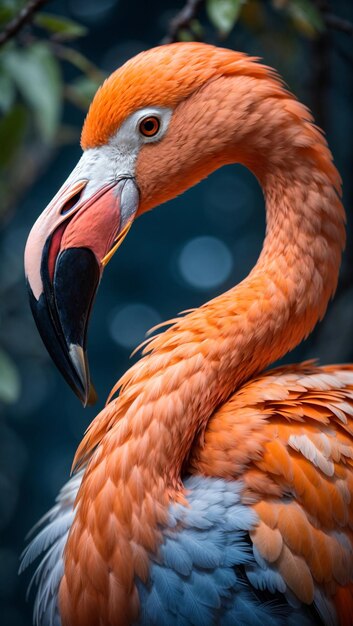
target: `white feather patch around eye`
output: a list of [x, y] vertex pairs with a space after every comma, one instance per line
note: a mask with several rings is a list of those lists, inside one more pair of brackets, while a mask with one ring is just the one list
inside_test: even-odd
[[[109, 139], [108, 143], [97, 147], [86, 149], [65, 184], [84, 179], [88, 181], [81, 195], [81, 199], [89, 198], [105, 184], [113, 183], [121, 178], [134, 177], [137, 156], [142, 145], [146, 143], [158, 142], [166, 134], [173, 112], [172, 108], [154, 106], [144, 108], [134, 112], [124, 121], [117, 132]], [[160, 124], [158, 131], [155, 135], [150, 137], [142, 135], [139, 130], [140, 122], [147, 117], [158, 117]]]
[[[132, 150], [136, 150], [145, 143], [156, 142], [163, 138], [168, 129], [173, 110], [167, 107], [152, 106], [143, 108], [131, 114], [122, 124], [114, 136], [109, 139], [109, 144], [123, 151]], [[159, 121], [160, 125], [157, 133], [151, 137], [142, 135], [139, 129], [140, 124], [143, 119], [148, 117], [156, 117]]]

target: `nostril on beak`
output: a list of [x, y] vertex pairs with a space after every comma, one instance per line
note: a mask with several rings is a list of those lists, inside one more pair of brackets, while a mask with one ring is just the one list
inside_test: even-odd
[[65, 202], [60, 211], [60, 215], [65, 215], [69, 213], [72, 208], [78, 203], [81, 197], [82, 193], [83, 190], [81, 189], [74, 195]]

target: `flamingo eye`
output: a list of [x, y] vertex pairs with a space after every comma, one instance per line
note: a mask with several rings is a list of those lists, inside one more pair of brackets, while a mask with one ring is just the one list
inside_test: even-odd
[[160, 121], [157, 117], [153, 116], [148, 116], [141, 121], [139, 125], [139, 130], [142, 135], [146, 137], [151, 137], [155, 136], [158, 132], [160, 128]]

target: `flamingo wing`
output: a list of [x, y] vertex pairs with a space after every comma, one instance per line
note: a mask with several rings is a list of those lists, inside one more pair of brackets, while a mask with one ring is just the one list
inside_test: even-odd
[[249, 533], [259, 568], [251, 566], [246, 568], [248, 579], [254, 587], [271, 589], [274, 573], [279, 574], [286, 586], [286, 597], [294, 603], [315, 604], [325, 623], [330, 623], [328, 616], [337, 613], [340, 625], [353, 625], [353, 366], [335, 366], [319, 367], [310, 362], [298, 366], [285, 367], [266, 372], [244, 385], [223, 405], [217, 410], [209, 422], [206, 431], [195, 445], [189, 471], [236, 480], [241, 479], [245, 485], [241, 502], [248, 503], [258, 515], [259, 524]]
[[[151, 554], [148, 581], [135, 580], [140, 600], [140, 625], [186, 624], [233, 624], [277, 626], [287, 624], [324, 624], [328, 626], [352, 626], [353, 609], [352, 591], [353, 565], [352, 527], [353, 517], [353, 367], [317, 367], [311, 364], [271, 370], [244, 385], [213, 414], [204, 433], [195, 442], [184, 478], [185, 501], [170, 504], [167, 528], [163, 528], [160, 547], [156, 554]], [[84, 469], [68, 482], [60, 494], [56, 505], [42, 521], [47, 523], [25, 552], [22, 568], [41, 555], [42, 560], [33, 579], [37, 589], [35, 608], [35, 624], [60, 624], [57, 596], [63, 569], [64, 548], [74, 516], [74, 504]]]

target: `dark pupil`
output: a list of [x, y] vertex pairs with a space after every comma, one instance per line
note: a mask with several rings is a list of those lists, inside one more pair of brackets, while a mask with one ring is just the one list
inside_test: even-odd
[[144, 127], [147, 132], [150, 132], [154, 130], [155, 128], [155, 122], [152, 120], [148, 120], [144, 122]]

